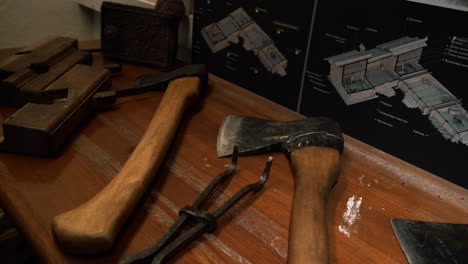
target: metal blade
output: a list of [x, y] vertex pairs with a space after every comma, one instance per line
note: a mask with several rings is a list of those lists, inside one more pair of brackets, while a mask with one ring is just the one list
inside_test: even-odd
[[456, 224], [416, 221], [403, 219], [391, 219], [391, 225], [403, 251], [407, 258], [410, 264], [463, 264], [468, 263], [468, 225], [464, 224]]
[[175, 79], [186, 77], [196, 76], [200, 77], [201, 81], [201, 85], [204, 90], [207, 83], [208, 73], [206, 65], [202, 64], [191, 64], [193, 65], [188, 65], [169, 72], [154, 74], [150, 74], [142, 75], [135, 79], [132, 83], [132, 89], [145, 90], [156, 90], [165, 88], [169, 82]]
[[318, 145], [325, 145], [336, 146], [337, 149], [342, 149], [343, 141], [340, 129], [337, 123], [329, 119], [325, 118], [311, 117], [298, 120], [285, 122], [273, 121], [251, 117], [228, 115], [224, 119], [219, 131], [217, 142], [217, 151], [218, 157], [224, 157], [232, 155], [233, 146], [237, 144], [240, 155], [244, 155], [274, 151], [290, 151], [282, 144], [300, 137], [314, 135]]

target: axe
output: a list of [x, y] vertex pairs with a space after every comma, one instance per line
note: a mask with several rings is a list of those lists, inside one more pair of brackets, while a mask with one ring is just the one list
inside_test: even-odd
[[134, 91], [139, 92], [146, 87], [149, 91], [153, 87], [167, 84], [167, 89], [158, 108], [141, 140], [121, 170], [106, 187], [89, 200], [76, 208], [56, 216], [52, 223], [52, 233], [57, 243], [67, 252], [78, 254], [96, 254], [110, 249], [122, 226], [146, 190], [156, 172], [160, 166], [170, 146], [184, 112], [198, 97], [207, 84], [207, 70], [205, 65], [190, 65], [168, 73], [153, 75], [145, 75], [137, 79], [138, 84], [133, 83], [139, 90], [118, 91], [127, 93]]
[[329, 262], [328, 253], [328, 242], [326, 210], [326, 199], [329, 192], [339, 174], [340, 154], [343, 149], [343, 139], [339, 125], [330, 119], [322, 118], [308, 118], [287, 122], [280, 122], [248, 117], [230, 115], [225, 118], [219, 131], [217, 143], [217, 151], [218, 157], [225, 157], [231, 155], [233, 146], [237, 144], [240, 155], [246, 155], [279, 150], [284, 152], [290, 157], [295, 179], [294, 195], [291, 213], [290, 224], [288, 259], [288, 264], [305, 264], [309, 263], [324, 264]]

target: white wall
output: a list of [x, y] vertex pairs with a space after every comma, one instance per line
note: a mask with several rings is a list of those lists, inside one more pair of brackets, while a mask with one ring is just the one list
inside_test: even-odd
[[99, 13], [80, 5], [76, 2], [72, 0], [0, 0], [0, 48], [5, 48], [22, 46], [33, 43], [46, 35], [59, 35], [77, 38], [80, 40], [100, 39], [100, 18]]
[[146, 8], [153, 8], [156, 4], [157, 0], [74, 0], [82, 5], [92, 9], [98, 12], [100, 12], [101, 6], [103, 1], [113, 2], [123, 4], [136, 6]]

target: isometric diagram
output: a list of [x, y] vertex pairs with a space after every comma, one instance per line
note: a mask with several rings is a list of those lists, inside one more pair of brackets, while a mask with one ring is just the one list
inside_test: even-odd
[[274, 44], [273, 41], [245, 11], [243, 8], [239, 8], [220, 21], [205, 26], [201, 31], [201, 35], [206, 42], [212, 53], [216, 53], [231, 45], [231, 43], [239, 43], [239, 38], [243, 38], [243, 48], [248, 51], [253, 51], [255, 55], [257, 55], [260, 61], [268, 71], [281, 76], [287, 76], [286, 68], [289, 61], [285, 57], [277, 48]]
[[400, 89], [404, 94], [403, 103], [410, 108], [417, 108], [426, 115], [434, 126], [446, 139], [468, 145], [468, 113], [462, 106], [460, 99], [453, 95], [450, 91], [419, 64], [423, 48], [427, 46], [427, 38], [418, 38], [405, 37], [382, 44], [373, 49], [367, 50], [362, 44], [359, 51], [355, 50], [326, 58], [330, 65], [329, 79], [346, 104], [350, 105], [377, 98], [379, 94], [389, 97], [396, 95], [395, 89]]

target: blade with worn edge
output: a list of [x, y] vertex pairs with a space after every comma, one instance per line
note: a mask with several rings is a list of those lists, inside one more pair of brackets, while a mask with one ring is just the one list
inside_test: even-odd
[[208, 72], [207, 68], [205, 64], [191, 64], [174, 70], [169, 72], [160, 73], [154, 74], [148, 74], [142, 75], [138, 77], [132, 81], [132, 85], [133, 89], [146, 89], [147, 91], [160, 89], [163, 87], [167, 86], [168, 82], [178, 78], [196, 76], [200, 77], [201, 81], [201, 86], [204, 90], [207, 84]]
[[395, 234], [407, 259], [410, 264], [464, 264], [468, 263], [468, 224], [457, 224], [417, 221], [402, 219], [391, 219], [390, 221]]
[[219, 130], [217, 142], [217, 151], [218, 157], [231, 156], [234, 145], [238, 145], [239, 155], [247, 155], [251, 154], [275, 151], [283, 151], [288, 152], [290, 151], [284, 143], [306, 136], [311, 136], [314, 144], [318, 146], [328, 146], [335, 147], [341, 152], [343, 145], [343, 140], [339, 126], [336, 122], [327, 118], [319, 117], [310, 117], [292, 121], [276, 121], [244, 116], [229, 115], [224, 118]]

